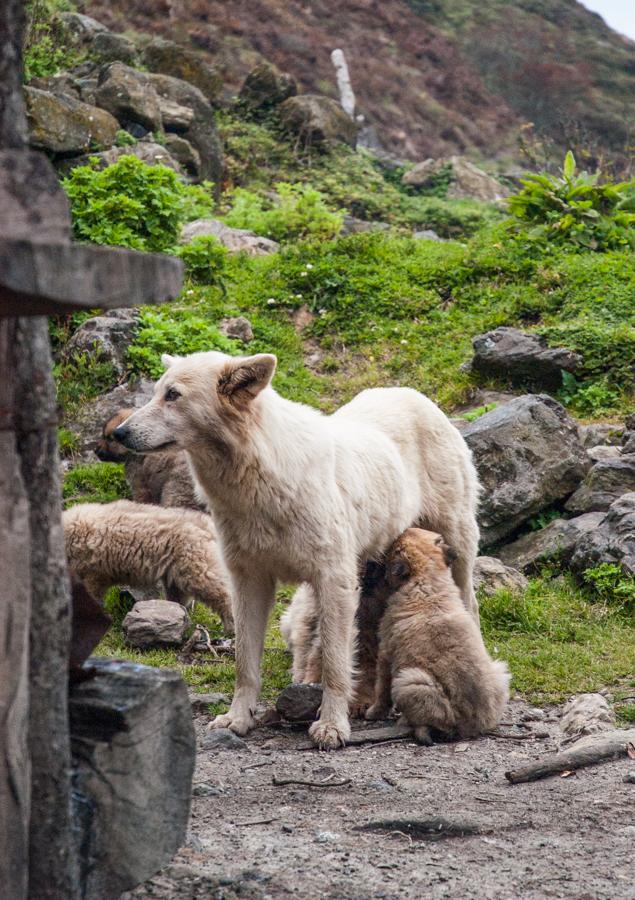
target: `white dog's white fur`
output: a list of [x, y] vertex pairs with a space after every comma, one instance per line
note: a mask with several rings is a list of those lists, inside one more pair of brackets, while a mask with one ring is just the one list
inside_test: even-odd
[[153, 399], [118, 428], [114, 436], [133, 450], [148, 452], [175, 445], [187, 450], [197, 478], [208, 497], [234, 587], [237, 679], [231, 710], [213, 723], [243, 735], [253, 726], [265, 629], [275, 596], [276, 582], [306, 582], [314, 592], [321, 638], [324, 694], [319, 720], [310, 727], [315, 743], [328, 749], [343, 744], [349, 736], [348, 705], [352, 690], [352, 662], [360, 560], [381, 556], [402, 531], [417, 522], [442, 534], [460, 555], [452, 570], [466, 606], [478, 616], [471, 573], [477, 549], [478, 533], [475, 516], [479, 487], [469, 451], [461, 436], [435, 404], [412, 389], [393, 388], [366, 390], [331, 416], [280, 397], [270, 385], [277, 358], [267, 353], [241, 359], [210, 351], [183, 358], [163, 358], [168, 369], [156, 386]]

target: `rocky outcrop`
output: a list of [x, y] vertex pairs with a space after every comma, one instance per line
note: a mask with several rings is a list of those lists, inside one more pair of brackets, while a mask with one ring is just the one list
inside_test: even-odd
[[250, 255], [262, 255], [277, 252], [279, 246], [275, 241], [259, 236], [249, 230], [231, 228], [220, 221], [212, 219], [199, 219], [183, 225], [180, 238], [181, 243], [188, 243], [197, 237], [206, 236], [213, 236], [231, 252], [245, 252]]
[[596, 462], [589, 471], [583, 483], [567, 501], [565, 507], [569, 512], [578, 513], [608, 510], [614, 500], [624, 494], [635, 491], [635, 454], [626, 454], [614, 459], [602, 459]]
[[86, 353], [99, 360], [110, 362], [118, 376], [125, 372], [125, 358], [128, 347], [132, 341], [138, 324], [138, 312], [133, 309], [120, 309], [85, 320], [74, 333], [65, 347], [65, 355], [70, 356], [79, 353]]
[[100, 145], [109, 146], [113, 143], [119, 126], [115, 118], [106, 111], [82, 102], [70, 96], [57, 95], [31, 87], [25, 87], [25, 96], [31, 146], [57, 154], [78, 154]]
[[195, 51], [171, 41], [160, 38], [155, 38], [143, 49], [143, 62], [151, 72], [169, 76], [182, 80], [199, 89], [208, 103], [214, 103], [218, 98], [222, 88], [223, 80], [220, 71], [205, 61], [202, 56]]
[[594, 531], [604, 518], [605, 512], [592, 512], [570, 519], [556, 519], [540, 530], [531, 532], [522, 536], [515, 541], [500, 548], [499, 555], [503, 562], [518, 569], [527, 574], [537, 573], [543, 564], [554, 562], [561, 566], [568, 566], [577, 544], [582, 537]]
[[579, 431], [581, 440], [584, 447], [589, 448], [601, 445], [612, 446], [619, 446], [622, 441], [625, 431], [624, 426], [617, 424], [591, 423], [584, 425], [579, 425]]
[[269, 109], [283, 102], [287, 99], [297, 94], [297, 85], [294, 78], [286, 73], [280, 73], [274, 66], [267, 62], [263, 62], [257, 66], [249, 73], [242, 86], [239, 95], [240, 100], [249, 110], [256, 111]]
[[615, 500], [602, 520], [597, 527], [582, 537], [577, 543], [571, 559], [571, 568], [581, 575], [586, 569], [595, 567], [603, 563], [619, 564], [627, 575], [635, 575], [635, 492], [631, 492]]
[[283, 127], [296, 136], [301, 145], [307, 147], [320, 144], [342, 142], [354, 147], [356, 143], [357, 133], [357, 126], [336, 101], [320, 95], [307, 94], [288, 98], [279, 107], [280, 120]]
[[461, 430], [472, 452], [483, 488], [479, 517], [483, 546], [488, 546], [512, 533], [526, 520], [574, 491], [589, 467], [589, 460], [579, 439], [577, 426], [561, 405], [547, 395], [527, 395], [518, 398], [485, 414]]
[[494, 178], [460, 155], [444, 158], [423, 160], [403, 175], [402, 181], [405, 185], [413, 187], [424, 187], [436, 181], [443, 170], [450, 170], [450, 181], [447, 192], [448, 198], [473, 198], [488, 202], [499, 202], [509, 195], [510, 191]]
[[387, 231], [390, 227], [389, 223], [378, 221], [372, 222], [360, 219], [349, 214], [344, 214], [342, 221], [342, 228], [340, 234], [344, 236], [352, 234], [381, 231]]
[[200, 180], [201, 176], [202, 162], [200, 153], [189, 141], [177, 134], [166, 134], [165, 141], [165, 148], [169, 153], [172, 159], [176, 161], [183, 171], [194, 181]]
[[473, 338], [474, 356], [471, 363], [471, 369], [484, 374], [502, 377], [512, 383], [528, 384], [546, 390], [557, 390], [562, 384], [562, 371], [575, 372], [580, 366], [582, 361], [579, 355], [563, 348], [548, 348], [545, 339], [538, 335], [525, 333], [515, 328], [501, 327]]
[[135, 603], [134, 607], [125, 617], [122, 624], [122, 629], [126, 642], [131, 646], [138, 649], [148, 649], [154, 647], [179, 646], [183, 641], [190, 622], [186, 609], [178, 603], [165, 600], [154, 599]]
[[155, 88], [147, 74], [136, 70], [119, 62], [115, 62], [101, 70], [95, 92], [95, 103], [112, 114], [124, 127], [128, 122], [137, 123], [149, 131], [157, 132], [162, 129], [161, 109]]
[[574, 696], [565, 704], [560, 722], [560, 729], [571, 739], [593, 734], [615, 728], [615, 713], [609, 705], [605, 697], [598, 693], [589, 693]]
[[91, 57], [103, 64], [117, 61], [135, 67], [138, 63], [138, 52], [134, 43], [122, 35], [107, 31], [98, 31], [94, 36], [91, 46]]
[[504, 564], [501, 560], [494, 557], [480, 556], [476, 559], [473, 573], [474, 587], [477, 592], [489, 596], [502, 589], [514, 592], [523, 592], [527, 587], [528, 583], [523, 574], [516, 569]]
[[95, 165], [99, 168], [104, 168], [115, 163], [124, 156], [134, 156], [149, 165], [162, 165], [172, 169], [181, 175], [185, 170], [174, 157], [167, 146], [150, 141], [143, 140], [131, 145], [120, 147], [114, 146], [107, 150], [68, 158], [59, 162], [57, 168], [62, 174], [66, 174], [76, 167], [90, 164]]

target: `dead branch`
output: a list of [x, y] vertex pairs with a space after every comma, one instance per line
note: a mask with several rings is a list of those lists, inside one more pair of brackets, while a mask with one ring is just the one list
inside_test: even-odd
[[582, 738], [566, 750], [562, 751], [518, 769], [505, 772], [505, 776], [510, 783], [515, 784], [532, 781], [595, 764], [607, 760], [627, 755], [629, 742], [635, 742], [635, 728], [608, 731]]
[[347, 778], [337, 781], [329, 780], [332, 776], [322, 781], [317, 781], [288, 778], [279, 778], [273, 774], [272, 781], [273, 785], [277, 786], [296, 785], [324, 788], [345, 786], [351, 783], [351, 779]]

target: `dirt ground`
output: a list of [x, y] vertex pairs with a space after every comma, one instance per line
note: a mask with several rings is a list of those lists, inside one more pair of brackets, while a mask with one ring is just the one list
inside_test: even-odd
[[[622, 781], [634, 761], [623, 759], [580, 770], [572, 775], [512, 786], [504, 779], [504, 772], [558, 748], [558, 709], [534, 714], [523, 702], [511, 702], [500, 731], [513, 737], [488, 737], [470, 742], [421, 747], [409, 740], [351, 747], [329, 754], [307, 749], [306, 729], [292, 726], [259, 728], [247, 738], [248, 749], [216, 751], [202, 749], [208, 716], [195, 719], [199, 744], [190, 827], [185, 846], [162, 872], [124, 897], [129, 899], [196, 900], [200, 898], [336, 898], [359, 900], [370, 898], [457, 898], [461, 900], [572, 898], [576, 900], [635, 900], [635, 785]], [[348, 783], [338, 786], [274, 785], [274, 778]], [[410, 822], [427, 822], [417, 830]]]

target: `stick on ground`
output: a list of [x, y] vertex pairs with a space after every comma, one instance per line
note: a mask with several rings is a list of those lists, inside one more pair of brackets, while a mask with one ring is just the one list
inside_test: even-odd
[[559, 752], [518, 769], [505, 772], [505, 776], [510, 783], [515, 784], [532, 781], [595, 764], [607, 760], [627, 755], [629, 742], [635, 742], [635, 728], [608, 731], [582, 738], [566, 750]]

